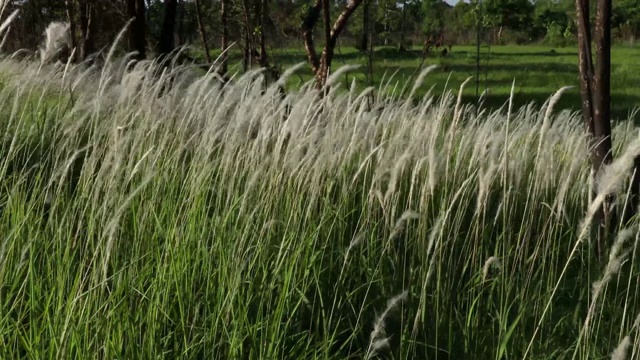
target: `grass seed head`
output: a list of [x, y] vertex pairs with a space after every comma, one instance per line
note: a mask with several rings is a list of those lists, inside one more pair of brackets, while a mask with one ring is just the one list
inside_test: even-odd
[[616, 348], [612, 354], [611, 360], [626, 360], [628, 351], [631, 346], [631, 341], [630, 336], [626, 335], [624, 338]]
[[501, 267], [501, 263], [499, 259], [494, 256], [490, 256], [485, 262], [482, 273], [483, 274], [482, 278], [484, 282], [489, 276], [492, 269], [498, 269]]

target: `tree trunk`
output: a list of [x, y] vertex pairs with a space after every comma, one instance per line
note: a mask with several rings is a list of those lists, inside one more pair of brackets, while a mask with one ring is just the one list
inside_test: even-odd
[[[602, 172], [602, 167], [612, 162], [612, 147], [610, 113], [610, 48], [611, 0], [598, 0], [597, 7], [595, 36], [596, 54], [596, 64], [595, 73], [591, 51], [591, 30], [589, 14], [589, 0], [576, 0], [576, 9], [578, 25], [579, 59], [580, 85], [581, 91], [583, 119], [589, 135], [589, 145], [594, 188], [591, 190], [594, 198], [597, 191], [598, 181]], [[613, 205], [613, 195], [609, 195], [593, 217], [594, 224], [598, 227], [597, 238], [596, 255], [602, 259], [616, 217]]]
[[[76, 29], [74, 9], [74, 4], [73, 0], [65, 0], [66, 9], [68, 22], [69, 24], [70, 30], [71, 44], [71, 48], [74, 49], [77, 47], [76, 33]], [[77, 55], [74, 55], [74, 58], [77, 58]]]
[[206, 34], [205, 28], [201, 13], [200, 0], [195, 0], [194, 3], [195, 3], [196, 15], [199, 30], [205, 53], [206, 60], [211, 65], [212, 61], [208, 45], [208, 40]]
[[268, 6], [268, 0], [263, 0], [260, 4], [261, 8], [261, 18], [259, 19], [260, 23], [260, 55], [261, 65], [264, 69], [269, 67], [269, 62], [266, 44], [266, 29], [269, 17]]
[[178, 32], [177, 30], [178, 37], [178, 42], [179, 46], [181, 46], [185, 44], [184, 28], [184, 19], [185, 9], [184, 0], [179, 0], [178, 5]]
[[86, 60], [89, 54], [87, 47], [87, 42], [89, 38], [90, 33], [89, 28], [90, 17], [89, 6], [85, 0], [78, 0], [79, 5], [80, 35], [80, 60]]
[[243, 59], [243, 69], [246, 73], [252, 66], [252, 48], [253, 48], [251, 40], [251, 23], [249, 13], [249, 0], [243, 0], [243, 10], [244, 32], [244, 36]]
[[306, 53], [311, 66], [312, 71], [317, 74], [319, 67], [320, 62], [315, 48], [314, 38], [313, 33], [313, 29], [318, 20], [321, 10], [322, 0], [316, 0], [315, 4], [309, 8], [302, 25], [303, 35], [304, 44]]
[[385, 31], [384, 32], [383, 42], [384, 46], [388, 46], [389, 39], [390, 25], [389, 17], [388, 15], [389, 11], [385, 6], [384, 13], [384, 17], [383, 19]]
[[596, 164], [599, 168], [603, 164], [608, 164], [612, 162], [612, 147], [610, 113], [610, 91], [611, 45], [611, 0], [599, 0], [597, 4], [595, 37], [596, 53], [596, 63], [593, 88], [594, 102], [593, 106], [594, 110], [594, 130], [598, 144], [596, 148]]
[[[363, 0], [351, 0], [342, 12], [332, 27], [330, 25], [329, 4], [329, 0], [316, 0], [314, 6], [310, 7], [302, 25], [303, 31], [303, 36], [305, 43], [305, 47], [312, 69], [316, 76], [316, 85], [319, 90], [325, 87], [334, 54], [334, 50], [339, 36], [346, 26], [348, 20]], [[324, 9], [325, 39], [325, 45], [320, 59], [315, 50], [313, 36], [313, 29], [319, 17], [321, 9]]]
[[363, 7], [363, 28], [361, 42], [360, 47], [362, 51], [367, 51], [369, 46], [370, 14], [370, 4], [371, 0], [364, 0]]
[[[95, 52], [95, 37], [97, 25], [96, 20], [96, 5], [86, 2], [83, 6], [82, 12], [84, 15], [84, 24], [83, 26], [81, 50], [82, 59], [85, 60], [92, 54]], [[145, 44], [144, 29], [144, 25], [143, 23], [142, 39], [139, 39], [143, 45], [143, 50]], [[144, 11], [144, 6], [141, 10]], [[143, 55], [145, 54], [143, 51]]]
[[[145, 8], [144, 0], [127, 0], [127, 8], [129, 17], [134, 19], [129, 30], [129, 47], [131, 51], [137, 51], [136, 59], [140, 60], [146, 58], [146, 39]], [[88, 35], [87, 39], [92, 37], [90, 24], [93, 22], [91, 17], [89, 17], [87, 23]], [[87, 0], [86, 6], [92, 7]], [[88, 50], [85, 55], [89, 54]]]
[[[369, 20], [367, 29], [368, 35], [367, 53], [368, 63], [367, 65], [368, 69], [368, 85], [373, 87], [374, 79], [374, 52], [376, 40], [372, 30], [371, 22]], [[369, 96], [372, 97], [373, 93]]]
[[399, 47], [398, 48], [399, 52], [403, 52], [406, 51], [405, 42], [405, 33], [406, 13], [407, 1], [403, 0], [402, 5], [403, 3], [402, 13], [401, 30]]
[[228, 56], [227, 52], [228, 44], [228, 27], [227, 4], [227, 0], [220, 0], [220, 15], [222, 31], [221, 38], [221, 50], [222, 52], [219, 73], [225, 79], [228, 71]]
[[254, 7], [253, 22], [251, 26], [258, 30], [258, 33], [254, 34], [254, 41], [259, 47], [259, 51], [255, 49], [252, 49], [253, 55], [260, 66], [264, 68], [268, 68], [268, 62], [266, 44], [266, 39], [265, 30], [268, 19], [268, 4], [266, 0], [254, 0]]
[[331, 44], [332, 40], [331, 33], [330, 6], [330, 0], [322, 0], [323, 16], [324, 29], [325, 41], [325, 46], [323, 50], [322, 56], [320, 60], [320, 67], [319, 71], [316, 75], [317, 81], [320, 84], [324, 86], [328, 77], [332, 60], [334, 54], [334, 50], [335, 44]]
[[174, 41], [175, 27], [177, 8], [177, 0], [164, 0], [164, 15], [162, 28], [158, 45], [158, 52], [161, 57], [165, 57], [174, 50]]

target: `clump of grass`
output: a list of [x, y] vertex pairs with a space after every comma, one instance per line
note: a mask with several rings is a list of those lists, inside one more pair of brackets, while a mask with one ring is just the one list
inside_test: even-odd
[[407, 291], [403, 291], [402, 293], [392, 298], [388, 301], [387, 306], [384, 311], [376, 320], [374, 324], [373, 329], [370, 335], [370, 343], [365, 356], [365, 359], [369, 359], [377, 353], [387, 349], [389, 346], [389, 342], [390, 336], [387, 336], [385, 325], [387, 318], [391, 316], [391, 312], [402, 302], [406, 300], [408, 295]]

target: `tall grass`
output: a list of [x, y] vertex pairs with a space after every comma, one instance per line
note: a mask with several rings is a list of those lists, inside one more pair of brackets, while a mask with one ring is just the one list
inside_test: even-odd
[[[264, 86], [260, 71], [236, 76], [222, 87], [213, 71], [204, 75], [187, 65], [164, 68], [148, 60], [128, 69], [127, 58], [111, 58], [102, 70], [82, 65], [46, 65], [0, 60], [2, 110], [0, 158], [0, 358], [96, 358], [343, 359], [347, 358], [442, 359], [592, 358], [638, 356], [640, 341], [637, 329], [640, 299], [638, 291], [637, 222], [632, 223], [612, 255], [615, 271], [594, 262], [592, 243], [580, 233], [589, 203], [589, 170], [586, 143], [579, 115], [542, 106], [477, 112], [450, 93], [409, 103], [381, 95], [372, 100], [367, 93], [389, 94], [383, 89], [341, 90], [338, 83], [321, 99], [311, 85], [282, 96], [277, 85]], [[632, 123], [621, 122], [614, 128], [617, 155], [638, 138]]]

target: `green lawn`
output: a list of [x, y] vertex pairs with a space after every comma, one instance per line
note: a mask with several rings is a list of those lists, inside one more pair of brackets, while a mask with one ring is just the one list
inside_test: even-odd
[[[501, 107], [508, 99], [512, 84], [515, 78], [514, 104], [519, 105], [535, 102], [541, 104], [556, 91], [564, 86], [572, 85], [576, 87], [564, 94], [557, 107], [579, 109], [580, 99], [577, 69], [577, 48], [554, 48], [546, 46], [494, 46], [481, 48], [481, 71], [479, 85], [479, 92], [488, 91], [486, 105], [492, 107]], [[640, 56], [640, 47], [615, 47], [612, 52], [612, 110], [615, 119], [627, 119], [634, 108], [640, 104], [640, 64], [637, 60]], [[437, 71], [429, 75], [417, 95], [424, 95], [433, 85], [435, 94], [441, 93], [446, 88], [457, 92], [464, 79], [476, 75], [476, 48], [472, 46], [454, 46], [452, 53], [445, 60], [434, 54], [424, 62], [423, 66], [440, 65]], [[417, 75], [417, 70], [422, 63], [421, 48], [415, 47], [404, 53], [399, 53], [393, 48], [377, 48], [374, 55], [374, 85], [378, 86], [392, 74], [401, 88], [407, 80], [414, 79]], [[361, 68], [345, 77], [345, 82], [353, 80], [355, 75], [364, 86], [366, 57], [351, 47], [338, 48], [334, 64], [334, 70], [343, 65], [350, 64], [363, 64]], [[284, 68], [307, 60], [303, 48], [297, 49], [274, 49], [271, 53], [272, 62]], [[311, 71], [307, 67], [289, 81], [289, 86], [295, 86], [312, 78]], [[476, 82], [474, 78], [463, 92], [463, 101], [476, 102]], [[241, 71], [240, 56], [239, 52], [231, 52], [231, 71]]]

